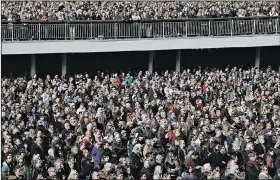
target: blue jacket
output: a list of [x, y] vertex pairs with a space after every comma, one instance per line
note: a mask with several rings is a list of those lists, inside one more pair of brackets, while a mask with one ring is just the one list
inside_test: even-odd
[[98, 147], [93, 147], [92, 152], [91, 150], [91, 155], [94, 159], [94, 163], [97, 165], [99, 165], [101, 160], [101, 157], [103, 149], [101, 147], [97, 148]]

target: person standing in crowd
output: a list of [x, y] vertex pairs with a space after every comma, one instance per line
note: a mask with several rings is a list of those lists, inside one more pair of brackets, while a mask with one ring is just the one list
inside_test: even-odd
[[[260, 167], [258, 165], [256, 161], [256, 155], [252, 153], [251, 152], [248, 156], [249, 160], [247, 163], [246, 172], [246, 179], [250, 180], [257, 179], [258, 179], [260, 171]], [[267, 168], [266, 169], [267, 171]]]
[[136, 144], [133, 148], [131, 156], [131, 162], [130, 167], [131, 173], [134, 178], [135, 179], [139, 179], [140, 175], [139, 177], [140, 172], [143, 167], [142, 155], [141, 152], [142, 148], [141, 144]]

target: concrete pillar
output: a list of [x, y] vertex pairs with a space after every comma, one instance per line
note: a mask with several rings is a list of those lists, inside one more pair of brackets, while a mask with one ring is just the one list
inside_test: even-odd
[[255, 63], [255, 67], [258, 67], [259, 69], [260, 65], [260, 51], [261, 51], [260, 47], [256, 47], [256, 52]]
[[31, 59], [30, 63], [31, 67], [30, 68], [30, 76], [33, 77], [36, 73], [36, 59], [35, 54], [31, 54]]
[[149, 58], [148, 71], [152, 74], [153, 73], [153, 69], [154, 59], [155, 51], [150, 51], [149, 54]]
[[180, 72], [181, 66], [181, 50], [177, 50], [176, 53], [176, 64], [175, 68], [176, 72]]
[[68, 54], [64, 53], [62, 55], [62, 71], [61, 72], [62, 76], [65, 76], [67, 73], [67, 55]]

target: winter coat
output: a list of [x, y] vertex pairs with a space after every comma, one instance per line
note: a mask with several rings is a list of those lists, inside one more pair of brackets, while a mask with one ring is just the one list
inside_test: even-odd
[[275, 168], [278, 169], [280, 168], [280, 149], [272, 148], [270, 149], [273, 150], [276, 156], [275, 159]]
[[143, 169], [142, 167], [141, 174], [143, 173], [146, 174], [147, 178], [148, 179], [152, 179], [153, 175], [150, 170], [144, 167]]
[[259, 175], [259, 167], [257, 168], [255, 164], [251, 162], [248, 162], [246, 168], [246, 180], [257, 180]]
[[179, 162], [181, 166], [185, 163], [185, 155], [184, 151], [180, 148], [178, 150], [178, 157], [177, 157]]
[[79, 179], [82, 178], [87, 178], [85, 177], [90, 176], [90, 174], [94, 167], [94, 164], [92, 159], [88, 157], [83, 157], [81, 163], [81, 171], [79, 175]]
[[133, 177], [139, 177], [140, 171], [142, 170], [143, 166], [143, 162], [140, 156], [141, 155], [139, 155], [134, 152], [131, 153], [130, 165], [131, 175], [132, 173]]
[[91, 156], [93, 157], [95, 165], [99, 165], [101, 160], [101, 157], [103, 149], [101, 147], [97, 148], [98, 147], [93, 147], [92, 151], [91, 152]]
[[33, 144], [31, 148], [31, 154], [32, 156], [36, 154], [39, 154], [40, 155], [40, 159], [44, 160], [45, 157], [44, 152], [42, 148], [43, 147], [38, 146], [37, 144]]

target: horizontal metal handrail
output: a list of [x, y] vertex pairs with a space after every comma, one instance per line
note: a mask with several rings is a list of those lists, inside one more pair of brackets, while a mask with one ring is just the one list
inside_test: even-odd
[[204, 19], [193, 21], [195, 20], [175, 21], [154, 21], [114, 22], [110, 22], [100, 21], [93, 23], [90, 20], [83, 23], [71, 22], [72, 23], [64, 22], [57, 23], [49, 22], [39, 23], [35, 22], [29, 23], [26, 22], [22, 23], [2, 23], [1, 27], [2, 31], [2, 40], [7, 41], [53, 40], [67, 40], [90, 39], [120, 39], [143, 38], [163, 38], [178, 37], [201, 36], [223, 36], [246, 35], [271, 34], [275, 34], [279, 33], [279, 22], [280, 18], [258, 18], [252, 19], [237, 18], [233, 19]]

